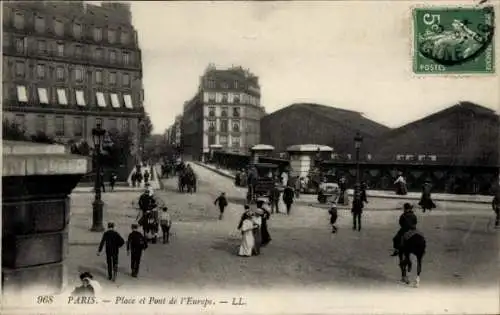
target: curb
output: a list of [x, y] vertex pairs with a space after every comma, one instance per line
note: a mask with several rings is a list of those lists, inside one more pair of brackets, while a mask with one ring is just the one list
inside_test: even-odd
[[[431, 198], [435, 201], [446, 202], [470, 203], [483, 204], [491, 204], [491, 201], [481, 200], [451, 200], [447, 198], [436, 197]], [[377, 198], [390, 199], [411, 200], [420, 200], [420, 197], [408, 196], [389, 195], [381, 196], [376, 196], [368, 194], [367, 198]], [[208, 166], [202, 163], [193, 161], [193, 163], [213, 172], [218, 174], [227, 178], [233, 179], [236, 177], [227, 173], [222, 171]], [[348, 192], [349, 197], [353, 195], [352, 192]]]

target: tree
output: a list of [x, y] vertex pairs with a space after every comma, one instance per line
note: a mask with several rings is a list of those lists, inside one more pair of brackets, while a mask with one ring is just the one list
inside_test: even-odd
[[145, 140], [150, 137], [153, 129], [153, 127], [149, 114], [145, 112], [143, 117], [140, 122], [140, 133], [141, 139]]
[[116, 167], [123, 165], [127, 165], [127, 163], [133, 144], [133, 134], [130, 132], [120, 132], [115, 129], [108, 131], [108, 135], [113, 145], [102, 148], [106, 154], [103, 162], [109, 166]]
[[24, 130], [20, 125], [15, 122], [9, 121], [8, 119], [4, 119], [2, 127], [3, 127], [2, 139], [4, 140], [21, 141], [30, 141], [30, 140], [26, 135]]

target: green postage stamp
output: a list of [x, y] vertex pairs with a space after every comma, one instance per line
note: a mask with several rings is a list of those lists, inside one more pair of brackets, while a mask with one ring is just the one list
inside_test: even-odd
[[494, 7], [452, 7], [442, 8], [430, 7], [428, 8], [414, 8], [413, 13], [413, 32], [414, 36], [413, 55], [413, 71], [417, 74], [486, 74], [495, 72], [494, 39]]

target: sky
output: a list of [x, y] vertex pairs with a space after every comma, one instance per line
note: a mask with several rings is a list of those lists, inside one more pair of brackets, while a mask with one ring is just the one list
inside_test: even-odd
[[[420, 3], [416, 1], [370, 1], [273, 2], [132, 2], [133, 23], [138, 32], [143, 59], [143, 81], [145, 92], [145, 109], [151, 116], [155, 133], [163, 133], [182, 112], [184, 102], [196, 94], [200, 77], [209, 63], [213, 63], [218, 67], [243, 66], [258, 76], [261, 84], [261, 102], [268, 114], [296, 102], [312, 102], [361, 112], [368, 118], [391, 127], [397, 127], [465, 100], [470, 101], [498, 111], [500, 106], [499, 93], [500, 82], [498, 75], [480, 76], [415, 76], [412, 71], [412, 46], [411, 9]], [[474, 0], [447, 2], [434, 0], [433, 4], [472, 4]], [[500, 41], [496, 41], [496, 56], [499, 51]], [[500, 67], [497, 57], [496, 68]]]

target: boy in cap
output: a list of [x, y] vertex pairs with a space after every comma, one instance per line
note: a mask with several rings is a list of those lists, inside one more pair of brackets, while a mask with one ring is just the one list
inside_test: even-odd
[[125, 242], [119, 233], [114, 230], [115, 226], [113, 222], [108, 222], [108, 230], [103, 234], [97, 253], [99, 256], [105, 244], [106, 258], [108, 273], [108, 279], [114, 281], [116, 280], [118, 265], [119, 249], [123, 246]]
[[132, 232], [129, 234], [127, 242], [127, 255], [131, 256], [131, 277], [137, 277], [139, 270], [140, 262], [143, 250], [145, 250], [148, 246], [147, 241], [141, 232], [138, 231], [138, 224], [132, 224], [131, 226]]
[[170, 214], [166, 211], [168, 211], [168, 207], [163, 207], [161, 212], [160, 213], [160, 225], [162, 230], [163, 238], [163, 244], [168, 243], [169, 243], [169, 240], [170, 230], [172, 222]]
[[220, 213], [219, 218], [219, 220], [222, 220], [225, 208], [228, 204], [227, 200], [225, 196], [225, 192], [222, 192], [216, 199], [214, 202], [214, 205], [218, 205]]

